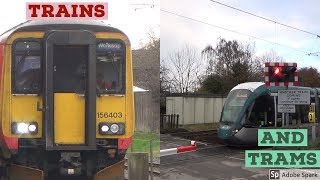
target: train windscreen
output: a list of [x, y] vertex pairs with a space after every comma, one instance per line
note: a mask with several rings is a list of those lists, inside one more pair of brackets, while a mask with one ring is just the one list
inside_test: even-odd
[[125, 48], [123, 44], [119, 42], [115, 41], [105, 41], [97, 44], [97, 59], [96, 63], [97, 67], [96, 71], [97, 85], [97, 90], [99, 94], [112, 93], [124, 93], [124, 86], [125, 86], [124, 82], [125, 73], [124, 75], [125, 69], [124, 71], [125, 65]]
[[251, 91], [243, 89], [237, 89], [239, 90], [234, 90], [230, 92], [225, 103], [221, 118], [221, 122], [235, 122], [237, 118], [237, 117], [243, 108], [244, 105], [246, 101], [251, 93]]
[[12, 69], [12, 73], [13, 93], [18, 94], [35, 94], [39, 93], [41, 86], [41, 60], [40, 43], [36, 41], [23, 40], [19, 40], [14, 43], [13, 48]]

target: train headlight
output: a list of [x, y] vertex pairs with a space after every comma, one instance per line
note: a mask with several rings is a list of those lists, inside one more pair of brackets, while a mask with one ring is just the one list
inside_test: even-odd
[[109, 129], [108, 125], [102, 125], [101, 128], [102, 133], [103, 132], [107, 132]]
[[19, 123], [16, 122], [12, 123], [12, 125], [11, 129], [13, 130], [11, 130], [13, 134], [37, 134], [38, 130], [38, 126], [36, 122], [29, 123], [23, 122]]
[[28, 132], [28, 124], [24, 123], [17, 123], [17, 132], [21, 134], [29, 133]]
[[113, 133], [117, 133], [119, 130], [119, 126], [116, 124], [112, 124], [110, 128], [111, 132]]
[[37, 130], [37, 126], [34, 124], [30, 124], [28, 127], [29, 132], [35, 132]]
[[99, 123], [99, 133], [102, 135], [121, 135], [125, 133], [125, 124], [123, 123], [118, 123], [114, 122], [110, 123], [104, 122], [103, 123]]

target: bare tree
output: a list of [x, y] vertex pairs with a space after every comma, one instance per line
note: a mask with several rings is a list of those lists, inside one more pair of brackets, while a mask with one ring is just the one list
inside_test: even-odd
[[153, 96], [157, 99], [159, 99], [160, 93], [159, 91], [160, 87], [159, 80], [160, 58], [160, 39], [150, 32], [149, 35], [149, 41], [146, 45], [139, 49], [135, 50], [133, 50], [133, 55], [132, 53], [133, 59], [134, 81], [134, 83], [136, 86], [150, 90], [153, 92]]
[[194, 91], [199, 83], [199, 78], [201, 70], [201, 64], [200, 59], [197, 54], [197, 52], [195, 48], [190, 46], [191, 45], [184, 45], [182, 48], [175, 51], [169, 54], [167, 59], [163, 62], [167, 63], [167, 66], [166, 66], [169, 70], [169, 76], [171, 83], [172, 87], [172, 91], [176, 92], [183, 93]]
[[[264, 71], [265, 63], [268, 62], [285, 62], [285, 59], [283, 57], [279, 56], [277, 52], [275, 50], [271, 49], [260, 56], [257, 56], [253, 59], [255, 59], [254, 64], [254, 66], [257, 72], [259, 72], [260, 76], [259, 74], [260, 77], [264, 77]], [[265, 79], [261, 79], [262, 81]]]
[[279, 56], [277, 52], [274, 50], [272, 49], [268, 51], [262, 55], [257, 57], [257, 60], [258, 58], [260, 62], [263, 63], [264, 66], [264, 63], [269, 62], [283, 62], [285, 61], [283, 57]]
[[248, 71], [253, 72], [254, 70], [251, 64], [253, 64], [253, 58], [252, 58], [254, 51], [254, 45], [246, 44], [240, 42], [235, 40], [231, 41], [226, 40], [222, 38], [219, 38], [217, 44], [215, 48], [210, 45], [206, 46], [202, 53], [202, 57], [207, 61], [206, 76], [213, 73], [224, 77], [228, 77], [235, 73], [234, 71], [239, 69], [235, 68], [240, 65], [244, 65]]
[[162, 60], [161, 58], [160, 67], [160, 92], [161, 94], [166, 92], [170, 92], [171, 88], [171, 82], [169, 76], [170, 69], [169, 71], [169, 69], [164, 62], [163, 58]]
[[219, 38], [215, 47], [215, 48], [209, 45], [202, 51], [202, 57], [207, 61], [206, 76], [204, 76], [201, 86], [201, 91], [216, 93], [222, 93], [228, 92], [231, 88], [240, 83], [252, 81], [257, 81], [259, 77], [257, 76], [260, 71], [256, 68], [254, 64], [256, 63], [253, 57], [254, 49], [254, 45], [253, 45], [235, 40], [230, 41], [222, 38]]

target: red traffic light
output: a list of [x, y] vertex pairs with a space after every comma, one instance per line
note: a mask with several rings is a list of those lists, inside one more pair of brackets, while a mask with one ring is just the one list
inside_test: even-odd
[[266, 86], [297, 86], [298, 84], [298, 73], [296, 72], [297, 68], [297, 64], [295, 63], [288, 63], [284, 62], [280, 63], [276, 62], [268, 62], [266, 63], [265, 64], [265, 82]]
[[280, 67], [274, 67], [273, 70], [273, 74], [277, 76], [280, 76], [282, 73], [282, 68]]

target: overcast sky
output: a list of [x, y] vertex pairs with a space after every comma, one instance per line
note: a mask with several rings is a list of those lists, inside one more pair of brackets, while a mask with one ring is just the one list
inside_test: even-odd
[[148, 32], [153, 31], [156, 36], [160, 37], [160, 4], [159, 0], [95, 0], [91, 1], [81, 0], [45, 0], [47, 1], [39, 0], [7, 0], [1, 2], [0, 11], [0, 33], [1, 33], [22, 22], [26, 21], [26, 2], [108, 2], [109, 8], [108, 20], [104, 22], [110, 25], [119, 29], [126, 33], [129, 37], [133, 48], [139, 48], [141, 44], [146, 43], [148, 39]]
[[[161, 0], [161, 9], [182, 15], [214, 25], [264, 39], [274, 43], [267, 42], [224, 30], [200, 23], [184, 18], [178, 17], [160, 10], [161, 24], [161, 58], [166, 58], [168, 54], [186, 44], [193, 46], [201, 51], [206, 45], [210, 44], [215, 47], [217, 38], [220, 37], [230, 40], [239, 40], [243, 42], [255, 44], [256, 55], [260, 55], [272, 49], [289, 62], [297, 62], [299, 67], [306, 67], [310, 66], [317, 67], [320, 71], [320, 53], [316, 56], [308, 56], [306, 53], [320, 52], [320, 39], [315, 36], [275, 24], [221, 5], [214, 3], [209, 0]], [[288, 25], [311, 32], [315, 34], [320, 34], [320, 12], [319, 14], [320, 1], [316, 0], [310, 0], [306, 1], [298, 0], [284, 0], [280, 1], [276, 0], [217, 0], [217, 1], [252, 13]], [[280, 46], [273, 43], [282, 44], [284, 46]]]

